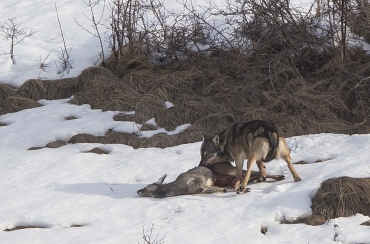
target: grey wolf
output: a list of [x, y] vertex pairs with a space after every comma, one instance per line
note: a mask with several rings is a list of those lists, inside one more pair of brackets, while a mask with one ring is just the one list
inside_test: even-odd
[[[206, 139], [203, 141], [200, 152], [201, 156], [200, 166], [207, 166], [221, 162], [231, 162], [235, 161], [236, 169], [236, 177], [237, 179], [234, 187], [238, 194], [245, 192], [247, 184], [251, 175], [251, 168], [256, 162], [261, 171], [261, 164], [264, 162], [268, 162], [274, 159], [282, 158], [286, 162], [291, 173], [296, 182], [302, 180], [295, 170], [291, 161], [290, 153], [285, 138], [279, 136], [276, 126], [266, 121], [259, 120], [255, 120], [247, 123], [238, 123], [218, 134], [215, 134], [212, 138]], [[242, 177], [243, 166], [245, 158], [247, 161], [247, 168], [246, 175]], [[265, 178], [265, 172], [263, 176]]]

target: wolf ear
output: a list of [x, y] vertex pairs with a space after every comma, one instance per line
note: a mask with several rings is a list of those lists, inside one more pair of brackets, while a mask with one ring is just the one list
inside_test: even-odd
[[165, 179], [167, 176], [167, 174], [164, 175], [160, 178], [159, 179], [157, 182], [157, 184], [162, 184]]
[[219, 137], [220, 136], [216, 135], [212, 138], [212, 142], [217, 146], [219, 145]]

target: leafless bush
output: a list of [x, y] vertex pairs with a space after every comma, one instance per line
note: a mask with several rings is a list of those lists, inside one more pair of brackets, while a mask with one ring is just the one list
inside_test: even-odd
[[59, 60], [60, 66], [57, 65], [55, 61], [55, 63], [58, 70], [58, 74], [65, 72], [69, 73], [70, 69], [72, 69], [73, 60], [70, 59], [70, 54], [72, 50], [71, 47], [68, 51], [66, 44], [66, 43], [59, 16], [56, 3], [55, 4], [55, 9], [57, 16], [58, 21], [62, 39], [63, 41], [63, 49], [61, 46], [60, 50], [55, 50], [57, 56]]
[[121, 58], [124, 54], [125, 46], [128, 44], [134, 45], [142, 42], [143, 32], [145, 32], [145, 28], [143, 29], [139, 27], [144, 15], [148, 8], [144, 1], [140, 0], [114, 0], [109, 3], [109, 8], [110, 14], [108, 22], [110, 30], [110, 34], [107, 38], [108, 42], [109, 42], [112, 54], [115, 59]]
[[28, 37], [32, 36], [35, 32], [34, 33], [32, 29], [30, 32], [25, 31], [25, 29], [20, 27], [22, 25], [15, 22], [16, 18], [15, 17], [11, 18], [8, 18], [8, 20], [2, 24], [0, 26], [0, 35], [4, 37], [6, 40], [10, 40], [10, 50], [9, 54], [14, 65], [15, 64], [14, 53], [14, 47], [23, 40]]
[[355, 1], [354, 2], [355, 6], [351, 12], [349, 14], [349, 22], [351, 31], [357, 35], [364, 38], [365, 41], [370, 44], [370, 2], [366, 0], [357, 0]]
[[38, 77], [39, 80], [40, 78], [41, 72], [45, 72], [45, 70], [49, 67], [47, 63], [46, 62], [46, 61], [48, 58], [50, 54], [49, 52], [48, 55], [43, 59], [41, 58], [41, 54], [39, 60], [39, 64], [37, 65], [39, 70]]
[[91, 0], [86, 1], [84, 0], [84, 3], [88, 6], [90, 11], [91, 17], [89, 17], [84, 13], [83, 13], [86, 18], [91, 21], [91, 26], [93, 30], [91, 30], [84, 26], [78, 22], [77, 18], [74, 18], [76, 24], [78, 25], [84, 30], [93, 36], [95, 36], [99, 41], [100, 47], [100, 51], [99, 55], [101, 60], [104, 62], [105, 58], [104, 51], [103, 43], [103, 39], [101, 35], [98, 27], [103, 24], [103, 17], [105, 9], [105, 0], [103, 0], [103, 9], [98, 20], [95, 16], [94, 9], [100, 2], [100, 0], [93, 1]]
[[[154, 228], [154, 224], [152, 224], [150, 229], [149, 234], [146, 234], [145, 232], [145, 228], [143, 225], [143, 229], [141, 235], [143, 242], [143, 244], [160, 244], [164, 243], [163, 241], [165, 238], [165, 236], [159, 239], [159, 234], [158, 234], [154, 237], [152, 236]], [[138, 242], [139, 244], [139, 241]]]
[[[295, 76], [300, 77], [298, 70], [307, 51], [312, 53], [325, 52], [335, 53], [339, 50], [341, 59], [345, 59], [347, 50], [350, 45], [349, 38], [350, 34], [349, 27], [354, 26], [358, 29], [364, 29], [363, 22], [370, 23], [368, 13], [370, 8], [365, 0], [350, 1], [346, 0], [317, 0], [313, 5], [316, 9], [316, 14], [312, 14], [313, 11], [307, 12], [291, 5], [290, 0], [275, 0], [227, 1], [223, 7], [216, 6], [211, 0], [201, 6], [191, 1], [184, 1], [181, 12], [172, 12], [165, 8], [163, 0], [107, 0], [110, 15], [105, 24], [109, 28], [105, 41], [109, 42], [112, 56], [117, 60], [134, 47], [135, 51], [157, 64], [167, 63], [171, 61], [211, 53], [215, 50], [233, 50], [240, 53], [256, 55], [257, 61], [269, 57], [270, 68], [277, 64], [295, 72]], [[89, 33], [98, 36], [97, 26], [101, 22], [92, 17], [94, 33]], [[85, 3], [90, 7], [93, 17], [94, 14], [92, 10], [96, 3], [90, 1]], [[354, 21], [353, 15], [362, 16], [360, 21]], [[100, 42], [102, 48], [102, 40], [99, 35]], [[367, 24], [365, 29], [369, 29]]]
[[213, 49], [222, 42], [228, 42], [228, 39], [211, 23], [207, 20], [212, 16], [211, 7], [197, 11], [199, 7], [187, 2], [183, 3], [184, 9], [180, 12], [172, 12], [165, 8], [163, 0], [152, 0], [148, 1], [138, 0], [115, 0], [109, 3], [110, 15], [108, 22], [110, 27], [110, 34], [107, 39], [110, 44], [112, 54], [116, 60], [120, 59], [128, 49], [133, 47], [150, 60], [157, 64], [167, 63], [173, 60], [178, 60], [205, 53]]

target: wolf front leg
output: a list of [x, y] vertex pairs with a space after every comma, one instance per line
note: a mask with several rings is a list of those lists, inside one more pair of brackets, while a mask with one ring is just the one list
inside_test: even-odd
[[243, 179], [238, 189], [237, 190], [237, 194], [244, 193], [246, 191], [246, 187], [251, 175], [252, 167], [255, 162], [256, 164], [256, 156], [257, 155], [253, 154], [248, 158], [247, 166], [247, 170], [246, 174]]
[[293, 177], [295, 182], [298, 182], [302, 180], [301, 178], [296, 171], [291, 161], [291, 159], [290, 155], [286, 155], [282, 156], [282, 159], [286, 162], [291, 173]]
[[289, 169], [295, 181], [297, 182], [302, 180], [301, 178], [296, 171], [293, 166], [289, 150], [288, 146], [286, 142], [285, 138], [280, 137], [279, 140], [279, 153], [281, 158], [286, 162]]

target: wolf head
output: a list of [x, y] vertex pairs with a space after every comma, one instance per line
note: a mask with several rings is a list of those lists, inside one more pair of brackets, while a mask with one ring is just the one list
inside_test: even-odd
[[203, 143], [202, 143], [200, 152], [201, 156], [201, 160], [199, 164], [199, 166], [207, 166], [217, 162], [220, 157], [222, 157], [222, 150], [223, 148], [221, 144], [220, 145], [220, 140], [219, 135], [214, 135], [212, 138], [208, 139], [204, 139]]

